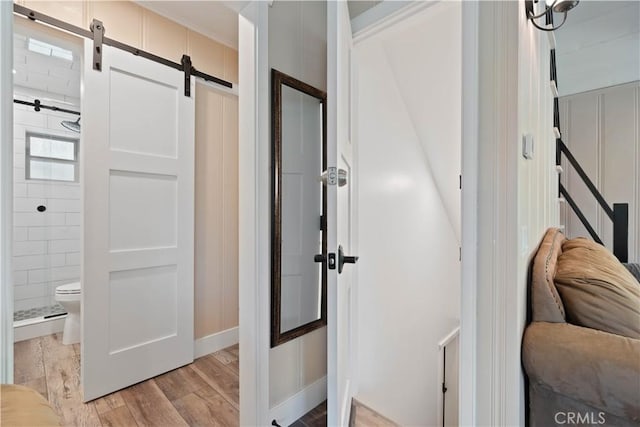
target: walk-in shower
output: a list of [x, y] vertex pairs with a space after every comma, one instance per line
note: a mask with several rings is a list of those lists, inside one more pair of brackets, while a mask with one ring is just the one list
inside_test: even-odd
[[34, 332], [25, 332], [28, 328], [63, 317], [65, 310], [55, 299], [56, 286], [80, 280], [80, 249], [81, 190], [79, 181], [80, 123], [80, 55], [81, 45], [74, 40], [44, 27], [19, 20], [15, 25], [14, 42], [14, 147], [13, 254], [14, 326], [17, 340], [24, 339]]

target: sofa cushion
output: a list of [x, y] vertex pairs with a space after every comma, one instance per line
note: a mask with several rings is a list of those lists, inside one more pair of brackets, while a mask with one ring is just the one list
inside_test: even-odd
[[559, 257], [554, 281], [564, 304], [567, 322], [632, 338], [640, 339], [640, 284], [622, 264], [603, 246], [584, 238], [576, 238], [563, 242], [562, 253]]

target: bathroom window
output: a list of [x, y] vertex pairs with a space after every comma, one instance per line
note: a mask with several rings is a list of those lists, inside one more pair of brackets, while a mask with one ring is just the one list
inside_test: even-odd
[[27, 132], [26, 137], [26, 180], [48, 180], [72, 182], [78, 182], [78, 148], [79, 140], [77, 139], [51, 135]]

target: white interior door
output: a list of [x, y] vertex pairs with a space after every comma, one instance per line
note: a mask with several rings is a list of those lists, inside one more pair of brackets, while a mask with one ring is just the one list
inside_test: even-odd
[[338, 178], [338, 185], [329, 185], [327, 202], [328, 230], [328, 244], [329, 252], [335, 251], [337, 268], [328, 271], [328, 426], [348, 426], [349, 421], [353, 391], [354, 353], [354, 323], [352, 319], [354, 313], [355, 293], [352, 287], [354, 266], [347, 264], [340, 270], [339, 247], [347, 256], [353, 256], [353, 200], [354, 177], [351, 132], [351, 65], [352, 37], [347, 2], [328, 2], [328, 122], [328, 137], [327, 141], [328, 167], [336, 166], [339, 176], [343, 174], [344, 180]]
[[102, 71], [93, 71], [91, 62], [93, 43], [86, 40], [82, 103], [82, 170], [84, 190], [82, 301], [82, 377], [85, 402], [189, 363], [193, 360], [194, 167], [194, 100], [195, 86], [192, 80], [191, 97], [184, 96], [184, 75], [179, 71], [104, 45]]

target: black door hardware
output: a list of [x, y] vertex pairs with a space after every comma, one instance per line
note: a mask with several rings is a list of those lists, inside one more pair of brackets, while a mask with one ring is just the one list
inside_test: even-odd
[[314, 257], [314, 262], [319, 263], [324, 263], [325, 261], [325, 256], [322, 254], [316, 254]]
[[328, 256], [328, 269], [334, 270], [336, 267], [336, 258], [335, 253], [329, 253]]
[[38, 207], [36, 208], [38, 212], [45, 212], [46, 210], [46, 206], [42, 205], [38, 205], [40, 206], [36, 206]]
[[355, 264], [358, 261], [359, 257], [357, 256], [345, 256], [343, 250], [342, 246], [340, 244], [338, 251], [338, 272], [342, 274], [343, 267], [345, 263]]

